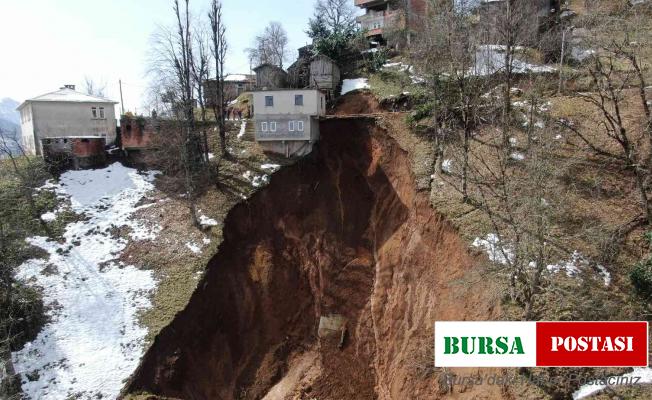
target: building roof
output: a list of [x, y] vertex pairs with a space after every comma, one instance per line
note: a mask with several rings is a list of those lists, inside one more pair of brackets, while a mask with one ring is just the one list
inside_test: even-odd
[[256, 72], [261, 69], [266, 68], [270, 68], [275, 69], [281, 72], [286, 73], [286, 71], [276, 65], [275, 65], [267, 63], [263, 64], [258, 66], [259, 67], [254, 68], [255, 73]]
[[250, 75], [246, 74], [228, 74], [228, 75], [224, 77], [224, 81], [227, 82], [247, 82], [255, 79], [255, 76]]
[[93, 96], [78, 92], [69, 88], [60, 88], [62, 89], [29, 99], [22, 103], [17, 109], [18, 111], [30, 102], [61, 102], [84, 103], [93, 103], [118, 104], [115, 101], [101, 97]]

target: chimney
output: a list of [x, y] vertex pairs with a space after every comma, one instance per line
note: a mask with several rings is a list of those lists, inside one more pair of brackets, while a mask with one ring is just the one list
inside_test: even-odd
[[60, 89], [68, 89], [75, 90], [75, 85], [70, 84], [66, 84]]

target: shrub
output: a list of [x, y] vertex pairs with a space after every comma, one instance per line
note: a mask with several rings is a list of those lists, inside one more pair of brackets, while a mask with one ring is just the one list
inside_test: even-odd
[[652, 297], [652, 258], [648, 258], [647, 260], [638, 263], [630, 273], [630, 278], [633, 285], [639, 294], [647, 298]]

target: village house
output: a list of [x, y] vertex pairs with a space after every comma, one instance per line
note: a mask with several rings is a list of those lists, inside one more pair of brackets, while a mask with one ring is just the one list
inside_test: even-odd
[[93, 136], [79, 137], [50, 137], [41, 139], [41, 146], [43, 157], [48, 164], [56, 169], [61, 170], [69, 168], [77, 169], [84, 168], [103, 167], [106, 163], [106, 150], [105, 152], [106, 140], [104, 137]]
[[22, 141], [26, 153], [33, 155], [43, 155], [41, 139], [50, 138], [70, 138], [74, 137], [89, 138], [100, 137], [105, 139], [106, 144], [114, 143], [116, 136], [115, 102], [108, 99], [88, 95], [75, 91], [75, 85], [66, 85], [57, 91], [45, 94], [25, 101], [17, 109], [20, 113], [21, 119]]
[[337, 64], [330, 58], [324, 55], [317, 55], [312, 60], [310, 64], [310, 82], [309, 87], [325, 91], [333, 98], [340, 84], [341, 77], [340, 74], [340, 70]]
[[269, 64], [262, 64], [254, 69], [256, 76], [256, 89], [261, 90], [269, 90], [286, 88], [288, 84], [288, 74], [281, 68], [275, 65]]
[[386, 0], [354, 0], [354, 5], [365, 10], [365, 14], [356, 18], [359, 23], [366, 36], [374, 43], [386, 43], [389, 33], [400, 31], [408, 31], [407, 40], [410, 40], [410, 31], [417, 31], [421, 22], [428, 9], [428, 0], [404, 0], [400, 1]]
[[283, 90], [270, 90], [254, 92], [254, 112], [255, 134], [256, 140], [265, 151], [284, 155], [288, 157], [305, 155], [311, 152], [313, 145], [319, 138], [319, 117], [326, 114], [326, 96], [322, 91], [311, 89], [285, 89]]
[[298, 59], [287, 69], [288, 75], [288, 83], [290, 87], [297, 88], [307, 88], [310, 83], [310, 64], [313, 57], [313, 45], [308, 45], [298, 49]]
[[[225, 102], [229, 102], [234, 100], [239, 97], [242, 93], [248, 92], [253, 90], [256, 83], [256, 79], [255, 75], [245, 74], [230, 74], [224, 77], [224, 88]], [[217, 80], [213, 79], [209, 79], [204, 81], [203, 85], [205, 105], [210, 108], [214, 107], [217, 102]]]
[[[520, 32], [519, 40], [524, 43], [531, 45], [536, 44], [542, 34], [549, 30], [554, 21], [554, 16], [557, 15], [560, 8], [560, 0], [532, 0], [519, 6], [521, 14], [518, 19], [523, 19], [527, 22], [522, 24], [527, 28]], [[500, 20], [504, 17], [506, 10], [506, 0], [467, 0], [465, 4], [469, 7], [478, 20], [487, 37], [499, 37], [501, 33], [497, 31], [501, 25]]]
[[333, 98], [338, 91], [341, 80], [341, 74], [339, 66], [333, 60], [326, 56], [321, 54], [315, 56], [312, 52], [312, 46], [305, 46], [299, 49], [299, 58], [288, 69], [288, 87], [301, 89], [306, 88], [318, 89], [326, 92], [329, 98]]

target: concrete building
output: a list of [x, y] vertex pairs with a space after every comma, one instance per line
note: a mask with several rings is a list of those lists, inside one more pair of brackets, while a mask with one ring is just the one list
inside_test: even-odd
[[26, 152], [32, 154], [42, 155], [41, 139], [48, 138], [81, 137], [104, 137], [108, 145], [114, 143], [116, 136], [115, 102], [107, 99], [88, 95], [75, 91], [75, 85], [66, 85], [57, 91], [45, 94], [25, 101], [17, 108], [21, 116], [22, 141]]
[[[354, 5], [365, 10], [365, 14], [356, 18], [367, 37], [374, 42], [385, 43], [388, 34], [394, 31], [417, 31], [422, 19], [426, 15], [428, 8], [428, 0], [403, 0], [399, 1], [389, 0], [354, 0]], [[409, 33], [407, 36], [409, 41]]]
[[285, 90], [254, 91], [254, 109], [255, 137], [265, 151], [282, 154], [288, 157], [305, 155], [311, 152], [313, 145], [319, 138], [319, 117], [326, 114], [326, 96], [322, 91], [307, 89], [285, 89]]
[[[561, 4], [560, 0], [531, 0], [519, 4], [519, 11], [518, 19], [526, 22], [520, 22], [524, 27], [519, 33], [519, 41], [528, 45], [536, 45], [543, 34], [553, 26]], [[507, 0], [466, 0], [465, 5], [471, 9], [471, 12], [476, 15], [482, 29], [490, 41], [493, 38], [498, 38], [502, 36], [500, 29], [507, 11]], [[494, 44], [500, 44], [493, 40]]]

